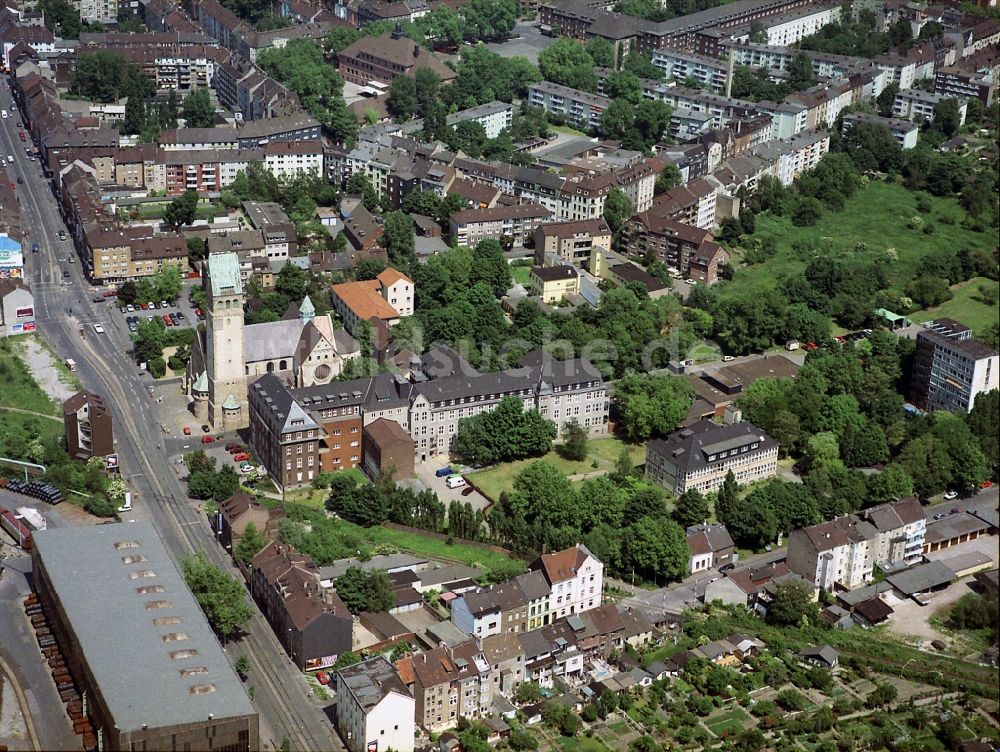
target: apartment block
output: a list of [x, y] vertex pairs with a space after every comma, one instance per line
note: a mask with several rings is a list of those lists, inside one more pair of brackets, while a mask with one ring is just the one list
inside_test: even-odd
[[935, 72], [935, 93], [960, 99], [967, 99], [978, 98], [987, 108], [993, 103], [1000, 78], [1000, 65], [994, 64], [975, 68], [970, 70], [963, 67], [953, 66], [943, 67]]
[[538, 82], [528, 86], [528, 101], [530, 105], [544, 110], [551, 115], [563, 118], [567, 123], [585, 129], [599, 130], [601, 126], [601, 117], [611, 104], [611, 100], [605, 96], [593, 94], [568, 87], [548, 82]]
[[460, 245], [473, 246], [486, 239], [500, 240], [505, 237], [512, 238], [515, 246], [523, 246], [526, 239], [532, 238], [537, 228], [552, 216], [552, 211], [538, 204], [520, 204], [516, 205], [501, 205], [487, 209], [469, 209], [456, 212], [450, 217], [450, 232], [452, 240]]
[[629, 256], [642, 257], [650, 254], [683, 277], [695, 279], [707, 285], [714, 284], [718, 279], [719, 266], [729, 261], [729, 253], [713, 240], [711, 233], [700, 228], [660, 216], [657, 212], [651, 210], [634, 216], [626, 222], [624, 234]]
[[847, 515], [830, 521], [791, 531], [789, 536], [787, 562], [791, 571], [814, 583], [816, 587], [827, 591], [850, 590], [867, 584], [871, 581], [878, 547], [879, 532], [872, 524], [854, 515]]
[[911, 497], [884, 504], [864, 510], [862, 517], [874, 526], [878, 533], [874, 554], [875, 563], [896, 562], [915, 563], [921, 560], [927, 524], [926, 515], [918, 499]]
[[922, 409], [967, 412], [971, 410], [978, 395], [1000, 388], [1000, 361], [996, 350], [973, 339], [969, 328], [952, 319], [941, 318], [924, 324], [924, 329], [918, 333], [910, 384], [911, 400]]
[[113, 419], [109, 408], [101, 396], [84, 390], [77, 393], [64, 402], [63, 407], [64, 426], [67, 451], [73, 458], [87, 459], [97, 456], [106, 456], [114, 453]]
[[323, 431], [295, 400], [287, 388], [274, 373], [267, 373], [252, 384], [249, 390], [250, 444], [255, 454], [266, 467], [271, 478], [281, 487], [297, 487], [311, 482], [319, 471], [319, 444]]
[[390, 268], [380, 273], [376, 279], [338, 284], [331, 287], [333, 306], [343, 321], [346, 329], [353, 334], [357, 334], [360, 323], [378, 319], [388, 327], [394, 326], [401, 318], [413, 315], [414, 297], [414, 285], [411, 279], [397, 270]]
[[442, 646], [406, 659], [400, 672], [406, 682], [412, 685], [417, 723], [429, 732], [439, 732], [457, 725], [460, 716], [472, 720], [490, 716], [493, 712], [494, 690], [494, 672], [475, 639], [452, 647]]
[[514, 106], [510, 103], [495, 101], [456, 112], [447, 116], [447, 126], [454, 127], [460, 122], [474, 122], [483, 126], [487, 138], [496, 138], [505, 130], [509, 130], [513, 124]]
[[451, 603], [451, 620], [453, 624], [467, 634], [479, 639], [501, 634], [515, 634], [529, 631], [548, 624], [553, 620], [550, 611], [551, 586], [540, 571], [532, 571], [503, 583], [465, 593]]
[[913, 121], [895, 118], [887, 118], [863, 112], [854, 112], [843, 115], [841, 133], [846, 136], [857, 124], [868, 124], [886, 127], [903, 150], [915, 148], [918, 140], [919, 127]]
[[671, 50], [655, 50], [652, 55], [652, 63], [662, 71], [665, 78], [683, 82], [696, 81], [699, 87], [718, 93], [725, 91], [728, 74], [728, 62], [722, 59]]
[[336, 725], [350, 752], [373, 752], [392, 749], [398, 752], [414, 752], [415, 701], [396, 669], [385, 657], [380, 655], [337, 671], [335, 682], [337, 696]]
[[725, 425], [703, 420], [689, 427], [675, 432], [665, 439], [652, 440], [647, 445], [645, 476], [678, 496], [692, 488], [704, 493], [714, 491], [721, 487], [728, 473], [732, 471], [738, 483], [743, 484], [775, 476], [777, 468], [778, 443], [748, 421]]
[[[894, 118], [906, 119], [919, 122], [926, 121], [934, 121], [934, 108], [937, 104], [946, 100], [956, 98], [945, 94], [928, 92], [918, 89], [909, 89], [898, 92], [894, 100], [892, 114]], [[967, 103], [961, 99], [957, 99], [959, 110], [960, 124], [964, 124], [967, 111]]]
[[331, 666], [339, 655], [350, 650], [353, 644], [353, 617], [334, 590], [322, 587], [318, 569], [310, 557], [281, 542], [273, 541], [253, 557], [250, 581], [250, 591], [292, 662], [302, 671], [317, 670]]
[[539, 226], [535, 232], [535, 258], [536, 264], [542, 265], [547, 257], [553, 257], [574, 265], [586, 266], [595, 251], [603, 251], [607, 252], [611, 250], [612, 233], [604, 217], [597, 219], [547, 223]]

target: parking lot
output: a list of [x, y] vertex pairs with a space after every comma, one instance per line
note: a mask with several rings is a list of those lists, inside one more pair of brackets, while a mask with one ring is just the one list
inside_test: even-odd
[[487, 45], [490, 50], [506, 58], [521, 56], [530, 60], [533, 64], [537, 64], [539, 52], [552, 42], [551, 38], [542, 35], [537, 25], [533, 22], [518, 22], [512, 32], [514, 38], [502, 43], [491, 43]]
[[443, 467], [450, 466], [457, 470], [456, 465], [449, 465], [446, 457], [415, 464], [415, 475], [425, 487], [435, 492], [440, 500], [447, 506], [453, 500], [457, 500], [463, 503], [469, 502], [474, 509], [484, 511], [490, 504], [489, 499], [476, 490], [463, 494], [468, 491], [469, 486], [465, 485], [455, 488], [448, 488], [445, 476], [439, 477], [435, 473]]
[[194, 327], [202, 318], [187, 300], [183, 294], [175, 303], [163, 305], [167, 301], [150, 301], [130, 306], [120, 306], [116, 299], [112, 298], [108, 304], [114, 311], [115, 321], [119, 321], [131, 331], [135, 331], [138, 323], [143, 320], [150, 320], [154, 318], [161, 318], [167, 327]]

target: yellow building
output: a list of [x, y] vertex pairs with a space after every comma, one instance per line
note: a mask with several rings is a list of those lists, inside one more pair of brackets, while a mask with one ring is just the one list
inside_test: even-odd
[[550, 267], [533, 267], [531, 273], [531, 294], [547, 304], [557, 303], [572, 294], [578, 294], [580, 289], [579, 275], [576, 269], [570, 266], [561, 265]]

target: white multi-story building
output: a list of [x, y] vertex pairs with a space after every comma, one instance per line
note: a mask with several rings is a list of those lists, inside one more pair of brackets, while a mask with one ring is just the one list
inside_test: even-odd
[[550, 586], [549, 609], [553, 620], [581, 613], [600, 606], [603, 592], [603, 575], [604, 565], [581, 543], [575, 547], [551, 554], [544, 554], [531, 566], [543, 573]]
[[721, 487], [728, 473], [732, 471], [738, 483], [743, 484], [771, 477], [776, 473], [778, 446], [777, 442], [751, 423], [745, 422], [721, 425], [708, 421], [700, 421], [692, 426], [675, 432], [664, 440], [660, 439], [650, 441], [647, 445], [645, 472], [647, 478], [679, 496], [692, 488], [704, 493], [714, 491]]
[[324, 154], [322, 142], [318, 141], [285, 141], [268, 143], [264, 147], [264, 162], [266, 169], [278, 178], [285, 177], [294, 178], [300, 175], [311, 174], [319, 176], [324, 176]]
[[783, 46], [790, 46], [796, 44], [804, 38], [816, 33], [825, 25], [839, 21], [841, 16], [841, 5], [832, 4], [823, 6], [805, 8], [768, 18], [764, 18], [761, 22], [765, 28], [768, 45]]
[[908, 563], [913, 563], [920, 560], [926, 531], [926, 515], [920, 502], [914, 496], [867, 509], [863, 514], [864, 518], [874, 526], [879, 534], [875, 545], [874, 560], [876, 564], [902, 561]]
[[611, 104], [611, 100], [607, 97], [548, 82], [538, 82], [528, 86], [528, 101], [530, 105], [543, 109], [550, 114], [562, 117], [570, 124], [587, 129], [599, 129], [601, 125], [601, 117]]
[[836, 589], [853, 589], [869, 583], [872, 579], [876, 553], [878, 549], [879, 532], [874, 525], [852, 514], [829, 521], [792, 531], [789, 537], [787, 563], [791, 571], [811, 581], [819, 588], [829, 591]]
[[[919, 121], [929, 121], [933, 122], [935, 106], [942, 101], [956, 98], [948, 95], [928, 92], [918, 89], [908, 89], [899, 91], [894, 99], [892, 117]], [[967, 101], [957, 98], [961, 126], [965, 122], [967, 111]]]
[[478, 123], [483, 126], [487, 138], [495, 138], [505, 130], [509, 130], [513, 124], [514, 105], [508, 103], [495, 101], [453, 113], [447, 117], [447, 123], [450, 127], [454, 127], [460, 122], [470, 121]]
[[942, 318], [924, 324], [925, 329], [917, 334], [917, 344], [911, 376], [911, 398], [916, 405], [927, 410], [971, 411], [977, 396], [1000, 388], [1000, 359], [996, 350], [973, 339], [970, 328], [950, 319]]
[[700, 86], [715, 92], [720, 92], [725, 90], [728, 71], [728, 65], [727, 61], [706, 56], [664, 49], [653, 50], [652, 57], [652, 63], [662, 71], [665, 78], [684, 82], [689, 79], [697, 81]]
[[118, 0], [76, 0], [74, 4], [79, 12], [80, 20], [85, 22], [106, 24], [118, 22]]
[[843, 115], [841, 133], [845, 135], [858, 124], [866, 123], [886, 127], [903, 150], [911, 149], [916, 147], [918, 140], [919, 127], [911, 121], [894, 118], [887, 118], [863, 112], [853, 112]]
[[415, 700], [394, 667], [385, 657], [381, 655], [340, 670], [336, 675], [336, 690], [337, 696], [336, 719], [338, 729], [350, 752], [384, 752], [390, 749], [400, 752], [414, 752]]

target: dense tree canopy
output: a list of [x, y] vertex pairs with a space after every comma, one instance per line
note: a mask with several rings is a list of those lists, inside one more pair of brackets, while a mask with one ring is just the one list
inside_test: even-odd
[[464, 461], [477, 466], [484, 466], [500, 462], [543, 455], [549, 451], [557, 432], [553, 423], [542, 417], [536, 409], [526, 409], [518, 397], [504, 397], [494, 410], [459, 420], [458, 431], [453, 442], [452, 451]]
[[212, 627], [222, 638], [229, 638], [238, 633], [240, 629], [250, 621], [253, 612], [246, 601], [246, 593], [243, 585], [216, 566], [210, 563], [202, 552], [186, 557], [182, 562], [182, 568], [186, 584], [195, 597]]

